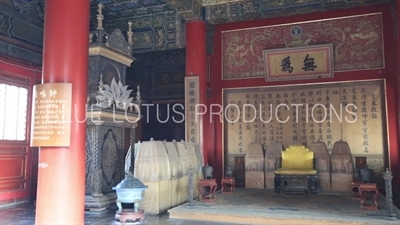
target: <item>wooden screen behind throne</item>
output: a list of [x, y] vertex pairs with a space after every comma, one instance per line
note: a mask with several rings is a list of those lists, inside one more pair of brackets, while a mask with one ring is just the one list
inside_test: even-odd
[[336, 192], [347, 192], [351, 191], [351, 185], [353, 180], [354, 168], [352, 154], [349, 146], [347, 142], [341, 140], [336, 142], [335, 142], [332, 150], [331, 157], [331, 176], [332, 178], [331, 191]]
[[245, 187], [248, 188], [264, 189], [264, 155], [263, 148], [261, 143], [253, 142], [255, 143], [250, 143], [248, 147], [248, 151], [245, 157]]
[[321, 191], [331, 191], [331, 181], [330, 156], [328, 150], [328, 149], [325, 143], [321, 141], [316, 141], [318, 142], [313, 142], [309, 148], [314, 154], [314, 160], [316, 169], [318, 173], [318, 177], [320, 181], [320, 187]]
[[281, 142], [274, 142], [267, 146], [266, 150], [265, 159], [265, 187], [267, 189], [274, 189], [274, 171], [278, 168], [277, 165], [278, 160], [280, 159], [282, 154], [283, 148], [283, 146]]
[[[286, 148], [295, 143], [300, 143], [308, 148], [317, 140], [324, 142], [330, 153], [336, 141], [342, 140], [347, 142], [353, 157], [366, 157], [368, 166], [375, 171], [377, 182], [383, 181], [381, 174], [388, 165], [384, 163], [388, 155], [387, 127], [385, 105], [385, 80], [371, 80], [344, 82], [332, 82], [313, 84], [287, 85], [241, 88], [229, 88], [223, 89], [223, 102], [226, 113], [223, 125], [224, 133], [224, 139], [223, 143], [225, 166], [234, 167], [234, 157], [243, 156], [248, 152], [248, 145], [253, 142], [260, 142], [267, 150], [271, 143], [280, 142]], [[280, 104], [289, 105], [288, 109]], [[249, 103], [255, 107], [248, 107]]]

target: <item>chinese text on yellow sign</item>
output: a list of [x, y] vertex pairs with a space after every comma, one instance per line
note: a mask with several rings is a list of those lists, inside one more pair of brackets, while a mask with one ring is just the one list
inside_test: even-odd
[[33, 118], [31, 137], [31, 146], [36, 147], [66, 147], [70, 145], [71, 116], [72, 100], [72, 84], [68, 83], [50, 83], [48, 84], [43, 84], [35, 85], [33, 90], [34, 95], [32, 113], [32, 120]]

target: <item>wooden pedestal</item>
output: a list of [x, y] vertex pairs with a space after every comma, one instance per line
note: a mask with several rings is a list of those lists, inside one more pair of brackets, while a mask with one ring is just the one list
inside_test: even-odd
[[231, 177], [226, 177], [222, 178], [221, 182], [222, 190], [221, 188], [221, 193], [226, 194], [230, 194], [234, 192], [235, 190], [235, 178]]
[[135, 222], [136, 222], [138, 219], [140, 223], [143, 223], [145, 219], [145, 217], [144, 210], [140, 209], [139, 208], [138, 212], [135, 212], [134, 209], [124, 209], [120, 210], [122, 211], [118, 210], [115, 215], [115, 219], [120, 221], [120, 222], [124, 224], [128, 221]]
[[[377, 199], [379, 195], [379, 191], [376, 186], [376, 184], [361, 184], [359, 187], [360, 201], [361, 207], [362, 209], [373, 210], [378, 210], [378, 206]], [[366, 193], [374, 193], [373, 199], [372, 200], [372, 204], [370, 204], [366, 203], [367, 199]]]
[[313, 194], [315, 194], [319, 192], [319, 184], [318, 175], [283, 175], [275, 174], [274, 180], [275, 186], [275, 191], [284, 194], [300, 194], [307, 195], [308, 193]]
[[[200, 193], [200, 196], [199, 201], [206, 202], [215, 201], [216, 196], [215, 193], [217, 186], [216, 179], [211, 179], [209, 180], [199, 180], [198, 183], [198, 189]], [[208, 193], [207, 192], [206, 187], [207, 187], [210, 189]]]

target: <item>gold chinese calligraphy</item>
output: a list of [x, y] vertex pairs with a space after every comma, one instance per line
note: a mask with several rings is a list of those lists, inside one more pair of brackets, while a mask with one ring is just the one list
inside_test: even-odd
[[197, 76], [185, 77], [185, 118], [186, 142], [193, 142], [199, 144], [200, 140], [200, 126], [199, 115], [203, 109], [199, 106], [200, 101], [199, 96], [199, 77]]

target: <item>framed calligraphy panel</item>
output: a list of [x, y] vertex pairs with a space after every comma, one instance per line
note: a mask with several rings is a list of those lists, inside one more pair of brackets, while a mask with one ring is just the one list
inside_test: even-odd
[[49, 83], [47, 84], [39, 84], [34, 86], [33, 89], [34, 96], [33, 97], [32, 117], [31, 146], [34, 147], [66, 147], [70, 145], [71, 130], [72, 88], [72, 83]]
[[285, 80], [308, 79], [315, 78], [330, 77], [334, 77], [333, 64], [333, 44], [328, 44], [326, 45], [321, 45], [297, 47], [277, 49], [263, 51], [263, 56], [266, 79], [266, 81]]
[[309, 147], [313, 141], [323, 141], [331, 152], [335, 142], [341, 140], [348, 142], [353, 157], [367, 157], [367, 164], [377, 172], [382, 172], [385, 167], [384, 163], [389, 151], [388, 141], [386, 133], [387, 127], [385, 101], [385, 80], [377, 80], [371, 80], [344, 82], [329, 82], [314, 84], [288, 85], [244, 88], [231, 88], [223, 89], [223, 103], [224, 119], [223, 130], [224, 134], [223, 138], [224, 158], [230, 167], [234, 166], [234, 157], [246, 155], [249, 143], [254, 142], [262, 143], [266, 151], [271, 143], [278, 141], [286, 148], [293, 144], [300, 143]]
[[199, 94], [199, 76], [191, 76], [189, 77], [185, 77], [185, 138], [187, 142], [192, 142], [200, 144], [200, 123], [199, 118], [197, 114], [203, 109], [197, 105], [200, 103]]

